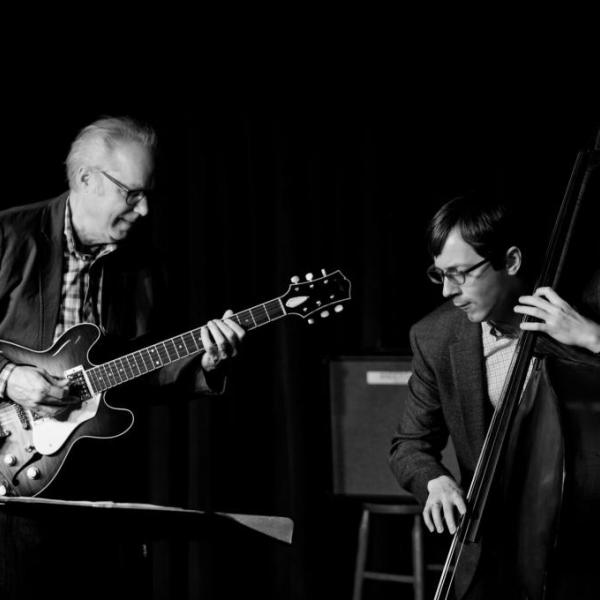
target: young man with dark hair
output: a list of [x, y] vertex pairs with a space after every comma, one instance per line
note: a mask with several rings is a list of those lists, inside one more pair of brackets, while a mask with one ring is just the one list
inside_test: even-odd
[[[472, 195], [456, 198], [445, 204], [434, 216], [428, 230], [429, 248], [435, 263], [428, 269], [429, 279], [441, 286], [446, 302], [411, 328], [410, 339], [413, 356], [413, 367], [409, 385], [409, 397], [400, 423], [391, 444], [390, 465], [401, 486], [411, 491], [424, 508], [423, 515], [428, 530], [455, 533], [459, 516], [467, 513], [465, 490], [472, 479], [494, 409], [500, 400], [505, 379], [522, 329], [536, 329], [552, 336], [564, 343], [584, 346], [590, 354], [595, 350], [593, 330], [597, 325], [570, 308], [568, 320], [550, 317], [567, 304], [551, 289], [542, 289], [531, 295], [534, 259], [519, 231], [520, 225], [507, 207]], [[478, 543], [465, 546], [455, 579], [458, 598], [496, 598], [497, 588], [493, 578], [475, 576], [480, 554]], [[441, 462], [441, 454], [449, 434], [454, 444], [461, 475], [460, 486]], [[521, 324], [522, 312], [540, 318], [540, 324]], [[570, 327], [576, 330], [576, 334], [560, 336]]]

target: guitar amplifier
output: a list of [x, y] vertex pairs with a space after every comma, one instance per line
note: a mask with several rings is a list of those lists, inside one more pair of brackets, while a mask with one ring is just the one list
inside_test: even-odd
[[[335, 358], [329, 362], [329, 372], [333, 489], [334, 494], [351, 496], [382, 497], [407, 496], [408, 492], [399, 486], [390, 469], [388, 462], [390, 442], [397, 426], [408, 394], [407, 384], [411, 373], [411, 358], [407, 356], [354, 356]], [[443, 454], [443, 463], [458, 479], [458, 467], [452, 442], [450, 440]]]

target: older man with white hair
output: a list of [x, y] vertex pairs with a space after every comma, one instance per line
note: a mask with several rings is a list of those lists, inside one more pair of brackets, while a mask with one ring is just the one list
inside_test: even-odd
[[[81, 130], [74, 141], [66, 161], [69, 190], [57, 198], [0, 212], [0, 338], [34, 351], [46, 350], [71, 328], [82, 323], [93, 323], [108, 337], [130, 341], [150, 333], [157, 320], [157, 269], [151, 258], [152, 253], [136, 234], [139, 222], [150, 213], [156, 138], [153, 129], [132, 119], [108, 117], [100, 119]], [[21, 599], [45, 596], [101, 598], [109, 591], [113, 598], [132, 593], [129, 587], [113, 579], [122, 575], [101, 570], [116, 563], [114, 557], [68, 525], [55, 527], [0, 510], [0, 597]], [[16, 406], [21, 413], [60, 420], [83, 402], [72, 394], [71, 383], [60, 373], [10, 359], [0, 353], [0, 397], [5, 406]], [[213, 319], [201, 328], [197, 343], [204, 351], [175, 361], [154, 373], [159, 384], [177, 383], [196, 392], [213, 393], [221, 391], [224, 383], [222, 365], [235, 355], [245, 331], [225, 313], [222, 319]], [[0, 476], [0, 494], [20, 495], [14, 477]], [[2, 430], [0, 434], [0, 452], [9, 466], [6, 444], [10, 430]], [[84, 590], [80, 585], [87, 577], [96, 581]], [[18, 477], [28, 477], [23, 470]]]

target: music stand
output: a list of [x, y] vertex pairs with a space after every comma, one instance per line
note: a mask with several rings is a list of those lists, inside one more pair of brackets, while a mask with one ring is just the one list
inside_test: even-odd
[[153, 504], [105, 501], [67, 500], [18, 496], [8, 496], [0, 499], [0, 509], [25, 516], [50, 517], [55, 520], [68, 516], [71, 523], [81, 520], [96, 522], [99, 527], [117, 527], [122, 534], [152, 531], [152, 537], [172, 537], [176, 536], [195, 537], [201, 532], [211, 531], [229, 527], [243, 527], [287, 544], [291, 544], [294, 525], [293, 521], [286, 517], [205, 511]]
[[[24, 546], [16, 539], [2, 573], [2, 589], [7, 598], [36, 598], [43, 594], [55, 595], [66, 600], [76, 600], [84, 594], [91, 600], [102, 600], [109, 594], [115, 600], [134, 597], [149, 597], [162, 585], [168, 586], [169, 592], [179, 584], [164, 551], [172, 544], [204, 542], [220, 547], [224, 540], [233, 541], [232, 551], [249, 546], [242, 538], [258, 536], [264, 540], [246, 540], [252, 548], [268, 543], [292, 544], [293, 520], [283, 517], [196, 510], [156, 504], [73, 500], [31, 497], [0, 497], [0, 513], [22, 520], [27, 536]], [[33, 532], [42, 531], [43, 546], [39, 546], [29, 535], [31, 522], [36, 523]], [[206, 579], [196, 581], [196, 585], [213, 585]], [[23, 559], [33, 562], [23, 569]], [[52, 540], [57, 533], [59, 537], [56, 546]], [[148, 554], [148, 543], [152, 543], [152, 553]]]
[[225, 528], [245, 528], [287, 544], [291, 544], [293, 532], [293, 521], [286, 517], [205, 511], [145, 503], [127, 503], [108, 501], [78, 501], [32, 497], [2, 497], [0, 501], [0, 509], [25, 516], [43, 517], [47, 516], [55, 520], [67, 517], [71, 524], [80, 520], [94, 523], [103, 530], [107, 527], [117, 527], [121, 535], [152, 531], [152, 537], [196, 537], [200, 534]]

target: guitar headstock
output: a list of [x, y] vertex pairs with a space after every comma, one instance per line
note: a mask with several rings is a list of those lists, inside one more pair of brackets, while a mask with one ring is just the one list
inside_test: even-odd
[[315, 323], [313, 316], [317, 314], [323, 318], [328, 317], [332, 311], [336, 313], [343, 311], [343, 303], [351, 299], [350, 281], [338, 270], [327, 274], [323, 268], [321, 277], [315, 278], [312, 273], [307, 273], [303, 282], [296, 276], [292, 277], [292, 283], [286, 293], [280, 299], [284, 307], [286, 314], [295, 314], [308, 320], [309, 324]]

